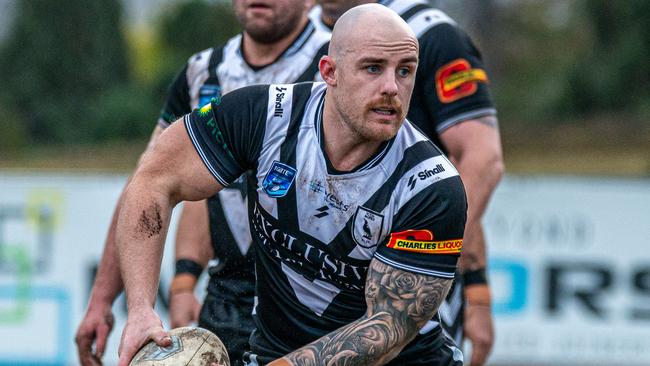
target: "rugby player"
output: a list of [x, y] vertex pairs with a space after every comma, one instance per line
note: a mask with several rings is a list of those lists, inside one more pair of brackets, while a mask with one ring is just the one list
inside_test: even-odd
[[323, 57], [318, 66], [325, 83], [279, 84], [241, 88], [185, 116], [182, 123], [174, 123], [144, 157], [126, 190], [116, 232], [120, 265], [127, 295], [128, 317], [121, 341], [119, 365], [126, 366], [140, 346], [150, 339], [165, 347], [171, 342], [153, 308], [164, 241], [172, 207], [181, 200], [197, 200], [209, 197], [250, 169], [249, 216], [254, 243], [257, 279], [254, 315], [256, 329], [251, 336], [248, 364], [295, 365], [319, 365], [323, 364], [462, 365], [462, 354], [439, 328], [426, 328], [450, 288], [462, 244], [467, 204], [458, 171], [427, 137], [405, 120], [415, 80], [418, 52], [417, 37], [397, 14], [379, 5], [364, 5], [348, 11], [334, 28], [328, 56]]
[[[313, 80], [318, 73], [318, 61], [327, 48], [329, 33], [318, 31], [305, 15], [312, 2], [307, 0], [255, 1], [235, 0], [232, 5], [244, 31], [223, 45], [200, 52], [192, 56], [171, 85], [166, 102], [151, 139], [149, 149], [161, 132], [177, 118], [239, 87], [272, 82], [283, 83]], [[248, 344], [248, 337], [253, 327], [251, 315], [254, 292], [254, 274], [251, 242], [245, 208], [242, 201], [244, 184], [242, 179], [209, 200], [210, 224], [205, 202], [186, 202], [179, 226], [176, 245], [177, 271], [170, 290], [170, 314], [172, 327], [183, 326], [197, 320], [198, 303], [193, 292], [196, 279], [211, 257], [219, 258], [217, 266], [209, 270], [211, 276], [205, 301], [199, 317], [199, 325], [216, 333], [226, 345], [233, 365], [239, 364], [238, 360]], [[118, 202], [86, 313], [79, 327], [76, 339], [80, 363], [84, 365], [100, 364], [107, 338], [113, 326], [112, 303], [122, 289], [114, 242], [114, 225], [120, 206]], [[97, 345], [92, 352], [93, 341]]]
[[416, 83], [408, 119], [426, 133], [429, 138], [446, 153], [458, 169], [465, 185], [468, 197], [468, 216], [464, 240], [463, 254], [454, 286], [439, 312], [443, 327], [460, 346], [464, 335], [472, 344], [471, 366], [482, 365], [487, 361], [494, 339], [490, 295], [486, 273], [486, 245], [481, 221], [488, 202], [504, 172], [502, 151], [495, 108], [489, 95], [487, 76], [480, 53], [471, 40], [458, 26], [455, 21], [438, 9], [432, 8], [425, 0], [318, 0], [318, 4], [310, 13], [310, 18], [324, 30], [331, 29], [339, 16], [352, 7], [362, 4], [375, 2], [384, 5], [398, 13], [409, 25], [417, 35], [420, 45], [420, 63], [416, 77]]

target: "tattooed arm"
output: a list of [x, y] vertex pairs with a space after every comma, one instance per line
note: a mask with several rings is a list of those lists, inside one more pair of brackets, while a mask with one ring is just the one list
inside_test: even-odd
[[209, 197], [222, 188], [215, 180], [203, 163], [194, 148], [184, 127], [184, 123], [180, 120], [164, 131], [151, 151], [147, 152], [126, 189], [117, 224], [116, 236], [119, 264], [126, 291], [128, 310], [127, 324], [123, 332], [120, 348], [119, 366], [126, 366], [140, 347], [150, 339], [162, 346], [167, 346], [171, 340], [163, 329], [160, 319], [153, 309], [158, 284], [162, 252], [173, 206], [182, 200], [197, 200]]
[[366, 281], [366, 292], [367, 312], [362, 318], [322, 337], [316, 341], [289, 354], [279, 360], [273, 362], [268, 366], [292, 365], [296, 366], [325, 365], [383, 365], [397, 356], [404, 346], [414, 339], [423, 325], [431, 319], [446, 296], [451, 284], [451, 280], [403, 271], [374, 259], [370, 264]]

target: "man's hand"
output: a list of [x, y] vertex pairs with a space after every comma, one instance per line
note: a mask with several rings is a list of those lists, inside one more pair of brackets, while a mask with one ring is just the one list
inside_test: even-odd
[[118, 353], [119, 357], [118, 366], [128, 366], [131, 361], [140, 348], [151, 340], [155, 341], [156, 344], [161, 347], [166, 347], [170, 346], [172, 342], [168, 333], [163, 329], [161, 320], [152, 308], [139, 308], [137, 309], [130, 309], [126, 325], [123, 332]]
[[468, 295], [467, 291], [479, 294], [479, 297], [473, 294], [467, 298], [467, 302], [464, 314], [464, 334], [469, 339], [472, 344], [471, 360], [468, 366], [480, 366], [485, 364], [491, 351], [494, 340], [494, 333], [490, 302], [488, 298], [480, 294], [489, 290], [486, 286], [480, 285], [478, 286], [471, 286], [465, 289]]
[[[114, 320], [110, 303], [95, 304], [91, 302], [88, 307], [86, 314], [79, 326], [75, 339], [80, 365], [87, 366], [102, 365], [101, 359], [105, 351], [108, 336], [113, 328]], [[95, 351], [91, 348], [95, 342]]]
[[170, 324], [172, 328], [187, 326], [197, 322], [201, 306], [193, 292], [187, 291], [183, 292], [178, 292], [170, 295], [169, 304]]

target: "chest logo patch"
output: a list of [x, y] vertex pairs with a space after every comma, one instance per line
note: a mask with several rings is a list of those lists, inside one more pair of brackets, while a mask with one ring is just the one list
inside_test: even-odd
[[292, 167], [277, 161], [274, 161], [266, 175], [263, 182], [263, 190], [271, 197], [275, 198], [284, 197], [295, 180], [296, 170]]
[[352, 236], [355, 242], [360, 246], [364, 248], [370, 248], [378, 245], [382, 232], [384, 216], [379, 213], [361, 206], [359, 206], [354, 216], [352, 231]]
[[439, 241], [435, 241], [432, 232], [428, 230], [407, 230], [402, 232], [392, 233], [387, 247], [392, 249], [427, 254], [457, 254], [461, 252], [463, 239]]
[[221, 94], [221, 88], [217, 85], [205, 84], [200, 88], [199, 92], [199, 96], [198, 107], [200, 108], [210, 103], [212, 99], [220, 100]]
[[450, 103], [454, 101], [473, 94], [477, 91], [477, 83], [480, 82], [488, 83], [487, 75], [483, 69], [472, 69], [470, 63], [466, 60], [461, 58], [453, 61], [443, 66], [437, 70], [435, 78], [437, 94], [442, 103]]

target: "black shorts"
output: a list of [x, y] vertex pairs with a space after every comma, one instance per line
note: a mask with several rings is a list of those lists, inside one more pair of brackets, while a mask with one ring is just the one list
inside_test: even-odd
[[465, 300], [463, 288], [462, 277], [458, 271], [455, 273], [454, 283], [445, 300], [438, 310], [442, 327], [448, 336], [455, 341], [459, 348], [462, 347], [462, 341], [464, 336], [463, 331]]
[[224, 344], [229, 354], [231, 366], [238, 366], [242, 365], [242, 354], [249, 349], [249, 338], [250, 334], [254, 328], [254, 323], [251, 315], [253, 307], [252, 301], [244, 303], [240, 301], [236, 301], [227, 297], [208, 294], [205, 299], [199, 317], [199, 326], [209, 330], [216, 334]]

